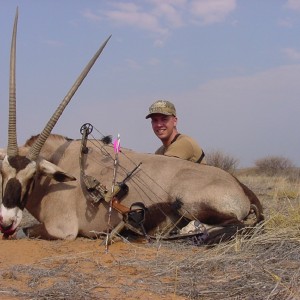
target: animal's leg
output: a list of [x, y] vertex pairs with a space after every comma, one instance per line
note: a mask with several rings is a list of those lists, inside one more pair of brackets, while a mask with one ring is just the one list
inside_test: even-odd
[[229, 212], [223, 212], [219, 210], [207, 203], [197, 203], [199, 202], [185, 203], [180, 200], [176, 200], [177, 205], [176, 209], [177, 209], [178, 214], [191, 221], [194, 220], [198, 220], [202, 223], [210, 225], [219, 226], [228, 226], [235, 225], [239, 227], [243, 226], [243, 222], [239, 220], [235, 213]]
[[[181, 202], [177, 202], [177, 209], [178, 213], [186, 218], [191, 220], [191, 222], [180, 230], [180, 233], [198, 232], [200, 230], [208, 236], [205, 239], [205, 244], [213, 244], [228, 240], [234, 236], [239, 230], [245, 227], [244, 223], [238, 219], [236, 215], [232, 213], [223, 213], [208, 205], [200, 205], [197, 203], [192, 203], [188, 204]], [[197, 220], [200, 224], [196, 224]]]
[[206, 227], [207, 229], [208, 237], [205, 242], [205, 244], [210, 245], [217, 244], [221, 242], [227, 241], [231, 239], [237, 234], [238, 230], [239, 229], [235, 226], [224, 226], [226, 227], [218, 226], [208, 226]]
[[[34, 224], [33, 226], [21, 228], [23, 229], [19, 230], [24, 232], [23, 233], [26, 237], [30, 238], [45, 239], [51, 240], [56, 238], [49, 235], [45, 228], [44, 224]], [[22, 237], [21, 233], [19, 231], [17, 237], [21, 236]]]
[[46, 228], [44, 224], [36, 224], [34, 225], [26, 228], [22, 228], [26, 236], [30, 238], [37, 238], [51, 240], [59, 239], [72, 240], [76, 239], [78, 231], [79, 230], [73, 230], [73, 232], [70, 231], [66, 232], [59, 229], [57, 227], [53, 228]]
[[264, 216], [259, 209], [255, 204], [251, 204], [250, 206], [250, 210], [248, 215], [245, 219], [244, 222], [246, 225], [254, 227], [256, 225], [260, 223], [264, 220]]

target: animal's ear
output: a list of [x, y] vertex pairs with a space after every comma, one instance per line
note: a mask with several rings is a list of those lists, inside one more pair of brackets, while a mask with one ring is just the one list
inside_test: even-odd
[[73, 181], [77, 179], [71, 175], [68, 174], [60, 168], [54, 164], [44, 159], [40, 159], [38, 165], [39, 171], [44, 175], [52, 178], [59, 182], [62, 182]]
[[0, 160], [3, 160], [6, 154], [6, 149], [0, 149]]

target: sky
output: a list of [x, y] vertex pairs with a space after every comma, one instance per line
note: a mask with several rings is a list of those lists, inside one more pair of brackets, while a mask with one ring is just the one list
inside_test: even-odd
[[150, 105], [158, 99], [169, 100], [176, 105], [179, 131], [196, 139], [206, 153], [220, 151], [239, 160], [240, 167], [253, 167], [256, 160], [270, 156], [282, 156], [291, 160], [295, 165], [300, 166], [299, 116], [300, 108], [300, 0], [131, 0], [0, 0], [0, 147], [7, 147], [9, 56], [13, 22], [17, 6], [19, 10], [17, 42], [17, 123], [18, 145], [22, 144], [32, 135], [38, 134], [42, 130], [85, 66], [104, 41], [112, 35], [105, 49], [66, 109], [52, 132], [75, 138], [81, 138], [80, 127], [87, 122], [94, 126], [94, 136], [100, 139], [104, 135], [121, 136], [121, 146], [140, 152], [153, 153], [162, 143], [153, 133], [150, 121], [145, 119]]

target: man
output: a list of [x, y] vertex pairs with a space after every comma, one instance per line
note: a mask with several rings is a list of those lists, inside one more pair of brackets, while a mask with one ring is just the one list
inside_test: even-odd
[[178, 133], [177, 128], [177, 119], [175, 106], [171, 102], [163, 100], [158, 100], [152, 104], [149, 108], [149, 113], [146, 117], [146, 119], [151, 118], [151, 122], [153, 130], [157, 137], [161, 140], [163, 144], [155, 153], [156, 154], [171, 156], [187, 160], [198, 163], [205, 163], [204, 152], [194, 139], [186, 135]]

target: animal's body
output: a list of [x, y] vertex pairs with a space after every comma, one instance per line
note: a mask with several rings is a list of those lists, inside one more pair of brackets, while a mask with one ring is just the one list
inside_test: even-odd
[[[79, 235], [90, 237], [94, 236], [94, 232], [105, 232], [108, 225], [109, 203], [104, 201], [94, 204], [83, 180], [83, 171], [96, 179], [109, 190], [112, 184], [114, 171], [114, 152], [111, 146], [89, 141], [87, 145], [89, 149], [82, 171], [79, 160], [81, 149], [81, 141], [72, 141], [56, 135], [51, 135], [52, 129], [106, 45], [110, 37], [102, 45], [84, 69], [38, 137], [32, 138], [22, 147], [18, 147], [16, 127], [16, 84], [15, 79], [17, 12], [15, 19], [12, 38], [10, 72], [8, 140], [7, 148], [0, 150], [0, 164], [2, 184], [0, 211], [0, 229], [6, 237], [14, 233], [21, 221], [24, 207], [42, 223], [27, 230], [28, 236], [49, 239], [74, 239]], [[240, 228], [253, 209], [256, 214], [256, 222], [263, 220], [261, 203], [253, 193], [230, 174], [220, 169], [170, 157], [136, 153], [123, 148], [120, 154], [116, 182], [121, 181], [141, 162], [140, 168], [126, 181], [129, 191], [122, 201], [123, 206], [130, 207], [132, 203], [141, 202], [148, 208], [145, 221], [145, 230], [150, 233], [160, 232], [168, 224], [175, 224], [179, 220], [186, 225], [189, 220], [198, 220], [206, 224], [220, 227], [232, 225]], [[112, 209], [110, 226], [114, 227], [121, 221], [121, 215]]]
[[[223, 226], [234, 225], [240, 226], [250, 213], [252, 202], [261, 214], [261, 206], [257, 198], [235, 178], [223, 170], [210, 166], [197, 164], [184, 160], [158, 155], [138, 153], [125, 149], [118, 155], [119, 163], [117, 170], [117, 182], [123, 181], [127, 173], [134, 169], [138, 164], [142, 163], [138, 170], [132, 175], [126, 183], [129, 188], [128, 194], [122, 199], [121, 203], [129, 208], [133, 202], [143, 202], [147, 208], [145, 227], [147, 231], [153, 234], [162, 230], [166, 225], [175, 224], [182, 215], [188, 220], [199, 219], [203, 224]], [[76, 177], [77, 181], [63, 182], [59, 183], [54, 180], [37, 173], [35, 177], [34, 187], [26, 200], [26, 209], [42, 223], [27, 231], [30, 236], [49, 238], [73, 239], [80, 235], [88, 237], [94, 237], [96, 232], [103, 232], [107, 230], [109, 205], [104, 200], [94, 204], [81, 177], [79, 158], [81, 145], [81, 141], [75, 140], [73, 141], [57, 135], [50, 135], [41, 151], [40, 156], [56, 165], [72, 176]], [[112, 185], [114, 166], [114, 151], [112, 146], [106, 145], [99, 141], [92, 141], [87, 144], [89, 151], [84, 170], [86, 174], [94, 177], [110, 191]], [[112, 210], [110, 225], [114, 228], [121, 220], [121, 216], [116, 210]], [[34, 139], [31, 139], [27, 146], [20, 152], [27, 152]], [[258, 221], [263, 217], [259, 215]]]

